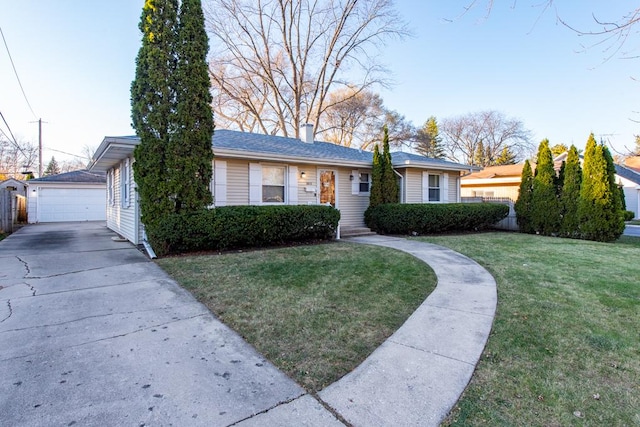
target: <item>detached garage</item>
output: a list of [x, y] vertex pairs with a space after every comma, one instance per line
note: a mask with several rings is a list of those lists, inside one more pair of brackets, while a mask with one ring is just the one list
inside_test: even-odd
[[91, 172], [84, 170], [80, 170], [28, 180], [28, 223], [51, 222], [92, 221], [106, 221], [106, 174]]

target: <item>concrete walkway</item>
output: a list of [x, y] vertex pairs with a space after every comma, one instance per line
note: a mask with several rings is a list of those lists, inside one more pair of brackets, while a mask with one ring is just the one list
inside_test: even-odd
[[437, 425], [454, 404], [470, 379], [490, 331], [496, 304], [495, 280], [474, 261], [445, 248], [404, 239], [376, 236], [348, 239], [354, 242], [386, 246], [406, 251], [428, 263], [438, 275], [438, 286], [407, 322], [357, 369], [313, 397], [279, 371], [129, 243], [112, 241], [113, 234], [101, 222], [27, 226], [0, 243], [0, 411], [2, 422], [12, 426], [89, 425], [288, 426], [292, 425], [325, 426], [349, 424], [357, 426], [384, 425]]

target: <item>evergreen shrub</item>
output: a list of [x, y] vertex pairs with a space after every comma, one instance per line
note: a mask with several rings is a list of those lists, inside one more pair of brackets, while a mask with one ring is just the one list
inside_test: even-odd
[[455, 231], [475, 231], [488, 228], [506, 217], [509, 212], [509, 207], [503, 204], [489, 203], [468, 204], [456, 203], [449, 204], [384, 204], [373, 207], [369, 207], [365, 213], [365, 223], [372, 230], [382, 234], [418, 234], [441, 233]]
[[626, 211], [622, 211], [624, 221], [630, 221], [634, 219], [635, 215], [636, 214], [632, 211], [624, 210]]
[[187, 252], [221, 250], [272, 246], [295, 242], [333, 239], [335, 235], [340, 217], [340, 212], [331, 206], [317, 206], [297, 205], [295, 206], [228, 206], [170, 215], [155, 223], [151, 229], [147, 228], [148, 239], [158, 256]]

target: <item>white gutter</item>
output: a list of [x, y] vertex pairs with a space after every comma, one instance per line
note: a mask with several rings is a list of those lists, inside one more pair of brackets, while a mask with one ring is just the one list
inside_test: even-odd
[[367, 161], [354, 161], [326, 158], [306, 158], [302, 157], [278, 154], [279, 153], [268, 153], [244, 151], [233, 150], [222, 148], [218, 148], [214, 146], [213, 150], [216, 156], [220, 158], [226, 158], [245, 159], [280, 162], [289, 161], [294, 163], [316, 165], [338, 166], [353, 167], [371, 167], [371, 162]]

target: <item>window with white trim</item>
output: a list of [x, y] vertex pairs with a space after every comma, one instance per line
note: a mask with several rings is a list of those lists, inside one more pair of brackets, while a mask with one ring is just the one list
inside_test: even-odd
[[122, 207], [130, 207], [130, 170], [129, 159], [127, 158], [123, 163], [121, 170], [121, 197]]
[[359, 173], [359, 192], [362, 193], [369, 193], [370, 191], [371, 179], [371, 174], [369, 173]]
[[437, 202], [441, 201], [441, 184], [440, 175], [428, 174], [428, 202]]
[[286, 168], [283, 166], [272, 166], [262, 165], [262, 203], [285, 203], [285, 184]]
[[108, 199], [108, 204], [109, 206], [113, 206], [114, 202], [114, 169], [110, 169], [107, 174]]

